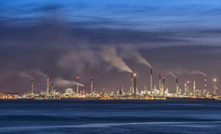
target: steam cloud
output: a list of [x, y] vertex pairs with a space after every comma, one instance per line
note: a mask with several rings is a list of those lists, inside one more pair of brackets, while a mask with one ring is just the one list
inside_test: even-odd
[[177, 76], [173, 73], [170, 71], [167, 72], [175, 78], [177, 78]]
[[133, 59], [134, 60], [141, 64], [143, 64], [149, 67], [151, 67], [150, 63], [143, 57], [141, 55], [138, 51], [137, 48], [136, 48], [132, 46], [126, 46], [122, 47], [123, 49], [123, 51], [121, 55], [123, 58]]
[[98, 55], [92, 50], [85, 46], [86, 47], [80, 48], [76, 49], [78, 50], [73, 50], [68, 52], [59, 58], [56, 64], [64, 70], [69, 71], [74, 71], [79, 74], [82, 74], [84, 69], [87, 68], [87, 69], [92, 68], [98, 68], [100, 65], [100, 63]]
[[35, 70], [33, 70], [35, 74], [36, 74], [43, 77], [47, 78], [49, 76], [47, 75], [40, 70], [38, 69]]
[[201, 74], [205, 76], [206, 74], [204, 72], [197, 70], [191, 72], [188, 74]]
[[32, 76], [24, 72], [19, 72], [19, 76], [21, 77], [25, 77], [32, 78]]
[[[62, 77], [57, 77], [54, 82], [57, 86], [63, 87], [68, 86], [72, 86], [77, 85], [77, 82], [75, 81], [67, 80], [60, 78]], [[78, 84], [79, 86], [83, 86], [83, 84], [79, 83]]]
[[47, 75], [40, 70], [38, 69], [32, 69], [30, 70], [22, 71], [18, 72], [18, 75], [21, 77], [25, 77], [32, 78], [32, 75], [36, 75], [41, 76], [46, 78], [49, 76]]
[[101, 56], [103, 59], [105, 61], [109, 63], [113, 66], [117, 68], [118, 68], [119, 72], [120, 71], [132, 72], [132, 71], [126, 64], [121, 57], [119, 57], [116, 51], [115, 47], [107, 46], [103, 46], [102, 49]]
[[182, 69], [177, 69], [173, 70], [174, 73], [178, 75], [187, 74], [193, 75], [194, 74], [199, 74], [206, 75], [204, 72], [197, 70], [192, 71], [188, 69], [184, 68], [180, 68]]

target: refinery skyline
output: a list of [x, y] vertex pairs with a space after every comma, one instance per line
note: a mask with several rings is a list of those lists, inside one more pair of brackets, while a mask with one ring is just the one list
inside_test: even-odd
[[[130, 76], [130, 72], [137, 73], [137, 86], [140, 91], [146, 86], [150, 91], [150, 78], [149, 69], [153, 66], [152, 88], [159, 85], [158, 75], [160, 74], [166, 78], [166, 87], [173, 93], [177, 92], [175, 81], [176, 76], [179, 80], [179, 87], [184, 88], [184, 83], [190, 80], [190, 87], [193, 88], [193, 82], [196, 81], [196, 88], [204, 89], [204, 76], [207, 75], [207, 87], [209, 92], [213, 92], [213, 80], [217, 78], [217, 87], [221, 86], [221, 73], [220, 69], [221, 65], [220, 24], [219, 20], [220, 16], [219, 10], [221, 2], [217, 0], [212, 2], [204, 1], [193, 1], [189, 0], [182, 2], [175, 0], [169, 3], [162, 0], [158, 0], [153, 2], [140, 0], [139, 2], [121, 0], [117, 2], [111, 1], [98, 2], [94, 0], [88, 1], [78, 1], [78, 0], [62, 2], [58, 1], [37, 1], [33, 0], [29, 1], [25, 0], [21, 2], [12, 0], [11, 2], [1, 1], [0, 6], [0, 70], [0, 92], [25, 93], [30, 90], [30, 79], [34, 77], [34, 91], [37, 93], [47, 89], [46, 82], [47, 78], [54, 82], [54, 89], [62, 93], [68, 87], [75, 89], [76, 77], [79, 77], [80, 83], [85, 85], [85, 91], [90, 92], [90, 78], [94, 77], [94, 86], [99, 93], [105, 87], [107, 91], [115, 90], [123, 85], [125, 90], [129, 90], [131, 85]], [[221, 92], [218, 88], [218, 94], [221, 94]]]

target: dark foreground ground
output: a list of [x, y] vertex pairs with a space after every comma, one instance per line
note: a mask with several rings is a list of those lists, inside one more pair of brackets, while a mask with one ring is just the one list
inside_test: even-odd
[[40, 101], [32, 100], [0, 100], [0, 133], [12, 133], [31, 134], [29, 133], [39, 134], [46, 133], [46, 134], [79, 133], [139, 133], [160, 133], [158, 134], [167, 133], [180, 133], [178, 134], [187, 133], [198, 134], [207, 133], [216, 134], [221, 133], [221, 101], [213, 101], [209, 102], [199, 101], [138, 101], [103, 101], [99, 100], [95, 101], [66, 101], [62, 100], [50, 101], [44, 100]]

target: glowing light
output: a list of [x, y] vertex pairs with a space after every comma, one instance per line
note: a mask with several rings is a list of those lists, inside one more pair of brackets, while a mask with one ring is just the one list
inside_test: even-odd
[[136, 74], [133, 75], [136, 76]]
[[79, 77], [76, 77], [76, 79], [79, 79]]
[[190, 83], [190, 81], [187, 81], [187, 83]]
[[216, 79], [213, 80], [216, 81]]

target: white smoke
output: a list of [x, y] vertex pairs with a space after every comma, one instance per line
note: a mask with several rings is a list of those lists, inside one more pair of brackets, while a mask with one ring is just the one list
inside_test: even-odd
[[119, 57], [115, 48], [116, 47], [108, 46], [103, 46], [102, 48], [102, 52], [100, 54], [103, 60], [109, 63], [113, 66], [117, 68], [118, 68], [119, 72], [120, 71], [132, 72], [132, 71], [126, 64], [121, 57]]
[[191, 72], [188, 74], [201, 74], [205, 76], [206, 74], [204, 72], [197, 70]]
[[170, 71], [167, 72], [175, 78], [177, 78], [177, 76], [173, 73]]
[[74, 71], [78, 74], [83, 74], [83, 72], [85, 69], [98, 68], [100, 65], [100, 59], [96, 52], [92, 50], [85, 46], [85, 47], [78, 48], [74, 50], [70, 51], [69, 52], [64, 54], [61, 58], [58, 59], [57, 64], [59, 66], [64, 70], [69, 71]]
[[29, 69], [31, 70], [17, 71], [17, 72], [20, 77], [25, 77], [32, 78], [32, 76], [41, 76], [46, 78], [49, 76], [44, 73], [39, 69]]
[[19, 76], [21, 77], [25, 77], [32, 78], [32, 76], [27, 73], [23, 72], [19, 72]]
[[151, 67], [150, 63], [143, 57], [141, 55], [138, 51], [136, 47], [130, 46], [126, 46], [122, 47], [122, 49], [123, 50], [121, 54], [122, 57], [126, 59], [126, 58], [128, 59], [132, 59], [139, 63], [143, 64], [149, 67]]
[[47, 78], [49, 76], [47, 75], [40, 70], [38, 69], [34, 69], [36, 70], [33, 70], [35, 74], [36, 74], [43, 77]]
[[195, 70], [193, 71], [186, 68], [181, 68], [179, 69], [174, 69], [173, 72], [174, 73], [178, 75], [187, 74], [193, 75], [194, 74], [198, 74], [207, 75], [203, 72], [198, 70]]
[[[57, 77], [54, 82], [55, 84], [56, 85], [62, 87], [73, 86], [77, 85], [77, 83], [76, 81], [67, 80], [60, 78], [62, 77]], [[78, 84], [80, 86], [85, 86], [83, 84], [79, 83]]]

